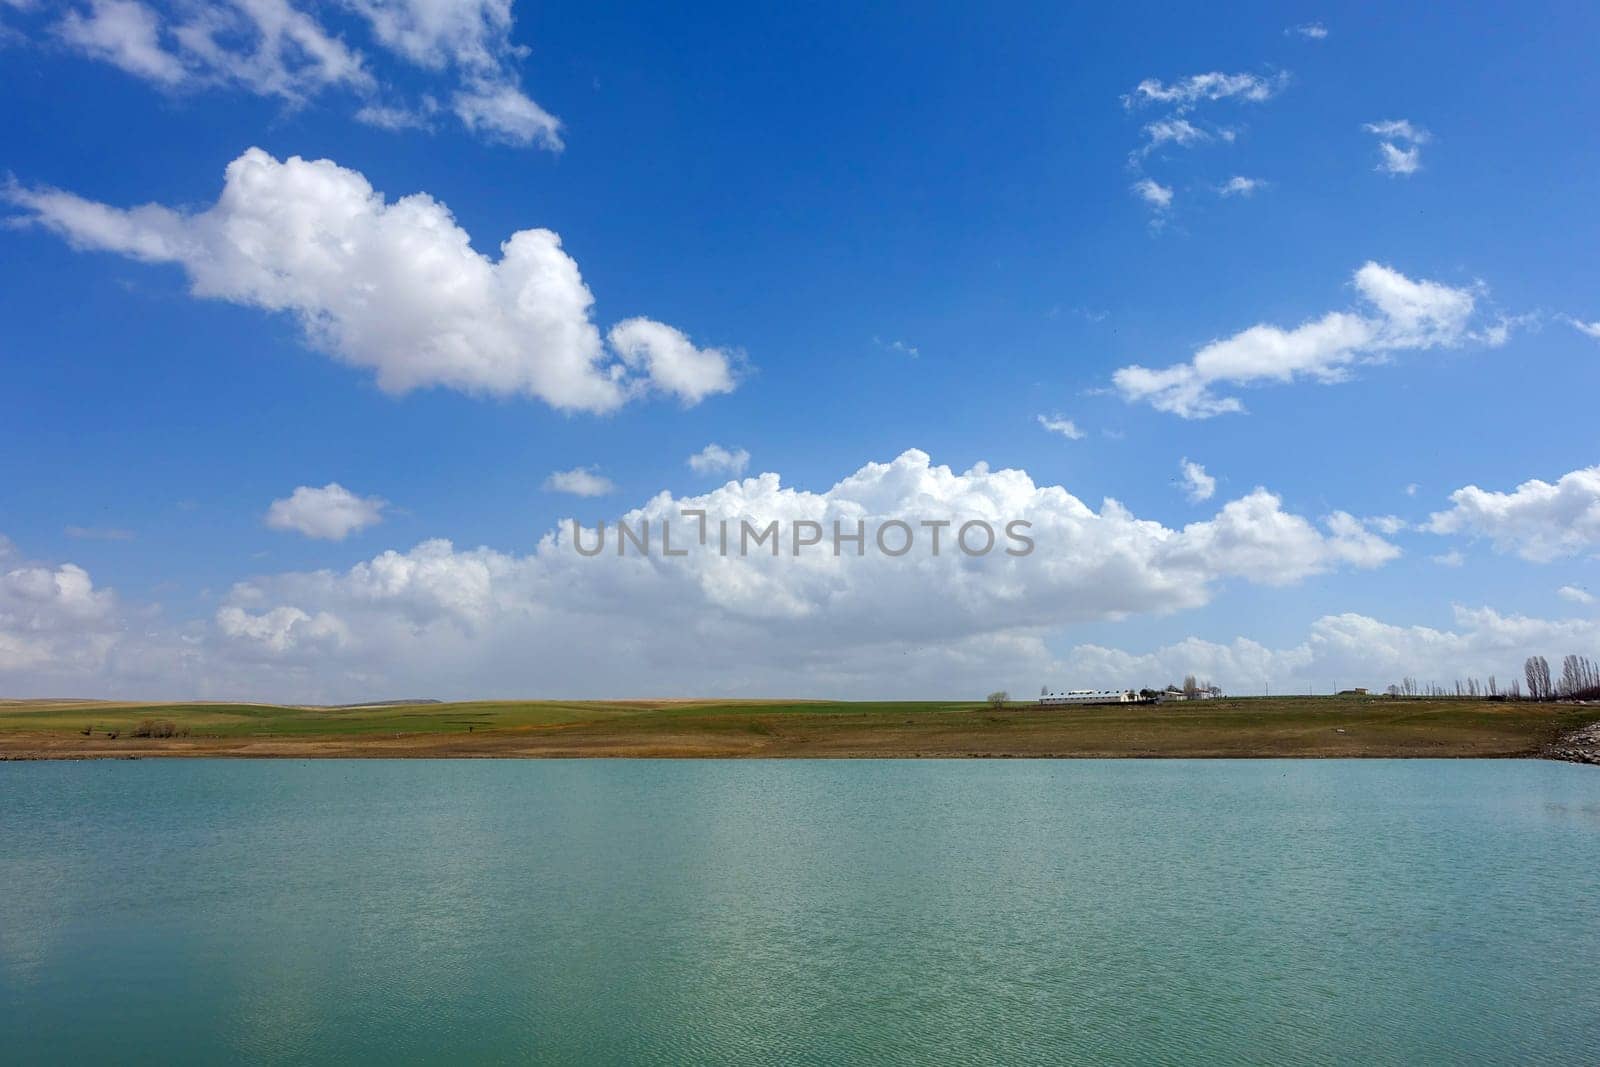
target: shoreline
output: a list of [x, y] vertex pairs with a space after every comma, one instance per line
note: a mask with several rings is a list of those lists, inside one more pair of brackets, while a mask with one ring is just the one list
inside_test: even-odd
[[1600, 721], [1583, 726], [1560, 737], [1540, 753], [1541, 758], [1589, 765], [1600, 766]]

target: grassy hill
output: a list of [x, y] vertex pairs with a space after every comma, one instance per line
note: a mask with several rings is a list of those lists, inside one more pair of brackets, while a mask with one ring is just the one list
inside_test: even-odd
[[758, 756], [770, 757], [1403, 756], [1500, 757], [1536, 754], [1556, 738], [1600, 718], [1600, 707], [1442, 699], [1393, 700], [1381, 697], [1273, 697], [1158, 705], [1045, 708], [1023, 703], [996, 710], [978, 702], [664, 701], [500, 701], [324, 707], [213, 703], [156, 704], [79, 701], [0, 701], [0, 758], [108, 758], [122, 756]]

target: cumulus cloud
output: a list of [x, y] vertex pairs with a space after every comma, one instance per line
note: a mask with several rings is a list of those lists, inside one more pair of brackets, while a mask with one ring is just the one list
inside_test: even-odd
[[[355, 114], [358, 120], [389, 130], [426, 126], [425, 116], [438, 109], [430, 93], [409, 106], [376, 102], [397, 92], [374, 73], [373, 56], [349, 45], [304, 8], [288, 0], [230, 0], [209, 4], [131, 0], [89, 0], [70, 6], [54, 26], [55, 37], [84, 55], [109, 63], [164, 90], [182, 92], [224, 87], [281, 99], [298, 106], [329, 90], [341, 89], [365, 101]], [[516, 67], [528, 50], [512, 43], [512, 0], [346, 0], [343, 5], [361, 17], [375, 46], [415, 68], [454, 79], [449, 106], [467, 128], [495, 140], [560, 150], [562, 123], [524, 93]]]
[[226, 605], [217, 612], [216, 621], [219, 631], [225, 636], [269, 653], [283, 653], [293, 648], [319, 647], [336, 650], [348, 641], [349, 635], [343, 623], [326, 613], [313, 616], [293, 607], [278, 607], [256, 614], [251, 614], [236, 605]]
[[1112, 375], [1115, 388], [1126, 401], [1149, 403], [1158, 410], [1189, 418], [1204, 418], [1245, 409], [1237, 397], [1218, 395], [1213, 389], [1222, 384], [1243, 385], [1281, 384], [1307, 378], [1324, 384], [1346, 380], [1356, 364], [1380, 362], [1396, 351], [1458, 346], [1469, 340], [1504, 340], [1471, 332], [1470, 325], [1475, 306], [1475, 292], [1430, 281], [1415, 281], [1388, 267], [1370, 261], [1356, 271], [1352, 283], [1369, 308], [1366, 312], [1336, 311], [1289, 329], [1263, 323], [1201, 347], [1190, 361], [1155, 370], [1138, 365], [1120, 368]]
[[[562, 523], [525, 554], [435, 540], [381, 553], [346, 570], [279, 573], [239, 582], [198, 629], [115, 635], [109, 604], [94, 611], [81, 636], [111, 633], [120, 655], [97, 679], [102, 687], [128, 695], [131, 668], [157, 673], [142, 684], [165, 692], [293, 699], [363, 699], [377, 689], [456, 697], [498, 691], [622, 695], [669, 692], [870, 695], [979, 684], [1023, 659], [1045, 670], [1044, 637], [1062, 626], [1194, 609], [1234, 581], [1281, 587], [1336, 568], [1380, 566], [1398, 552], [1343, 512], [1315, 521], [1285, 510], [1279, 497], [1259, 488], [1205, 519], [1176, 528], [1138, 517], [1114, 499], [1092, 508], [1059, 486], [1036, 484], [1025, 472], [977, 466], [959, 474], [913, 449], [887, 463], [869, 463], [824, 491], [801, 490], [768, 473], [681, 499], [663, 491], [620, 518], [635, 532], [648, 522], [652, 554], [615, 554], [615, 527], [605, 552], [592, 558], [578, 554], [570, 521]], [[797, 519], [853, 532], [860, 521], [868, 540], [891, 518], [909, 522], [922, 548], [903, 557], [827, 547], [794, 555], [789, 544]], [[958, 524], [981, 519], [999, 531], [1016, 519], [1028, 521], [1033, 553], [968, 555], [955, 548]], [[781, 551], [721, 556], [717, 534], [721, 521], [782, 524]], [[708, 536], [702, 545], [682, 509], [705, 511]], [[674, 556], [661, 552], [662, 520], [672, 522]], [[939, 555], [927, 550], [934, 529], [943, 537]], [[592, 547], [596, 532], [588, 529], [579, 543]], [[72, 688], [89, 692], [87, 674]], [[86, 574], [75, 597], [85, 600]]]
[[0, 675], [28, 670], [63, 670], [91, 672], [103, 666], [107, 652], [117, 639], [116, 600], [112, 592], [96, 589], [88, 573], [76, 564], [30, 565], [24, 561], [9, 540], [0, 536]]
[[1569, 585], [1565, 585], [1557, 589], [1557, 595], [1566, 600], [1581, 605], [1590, 605], [1595, 603], [1597, 598], [1586, 590], [1582, 588]]
[[1450, 495], [1453, 507], [1433, 514], [1424, 528], [1436, 534], [1462, 534], [1490, 539], [1497, 551], [1513, 553], [1532, 562], [1550, 562], [1557, 559], [1600, 552], [1600, 466], [1578, 469], [1561, 476], [1554, 484], [1537, 479], [1526, 481], [1510, 492], [1488, 491], [1471, 484]]
[[565, 493], [582, 497], [598, 497], [612, 493], [616, 488], [615, 484], [608, 478], [598, 473], [597, 469], [580, 467], [569, 470], [554, 472], [548, 476], [544, 483], [544, 488], [548, 491]]
[[7, 188], [4, 195], [27, 212], [26, 219], [57, 232], [79, 248], [113, 252], [146, 262], [179, 264], [188, 275], [194, 295], [295, 314], [311, 344], [352, 365], [374, 370], [379, 387], [394, 394], [436, 385], [474, 394], [534, 396], [560, 409], [605, 412], [651, 390], [673, 394], [688, 404], [735, 387], [730, 355], [719, 348], [697, 348], [678, 330], [645, 318], [628, 319], [612, 329], [609, 352], [590, 316], [593, 297], [558, 235], [549, 229], [521, 229], [502, 244], [497, 261], [476, 251], [445, 205], [421, 192], [389, 203], [362, 175], [327, 160], [278, 159], [254, 147], [229, 164], [217, 204], [195, 214], [153, 204], [124, 210], [54, 189]]
[[1380, 159], [1377, 170], [1391, 175], [1408, 176], [1420, 169], [1420, 148], [1432, 138], [1428, 131], [1414, 125], [1407, 120], [1399, 119], [1365, 124], [1363, 128], [1379, 138]]
[[1297, 36], [1312, 40], [1321, 40], [1328, 37], [1329, 32], [1325, 25], [1319, 22], [1310, 22], [1291, 27], [1284, 31], [1286, 35]]
[[293, 531], [315, 539], [342, 541], [350, 534], [381, 522], [387, 502], [379, 497], [360, 497], [337, 483], [330, 483], [320, 488], [298, 486], [289, 497], [273, 500], [265, 516], [266, 525], [274, 529]]
[[1208, 474], [1202, 465], [1185, 458], [1180, 461], [1180, 470], [1184, 494], [1190, 502], [1197, 503], [1208, 500], [1214, 495], [1216, 488], [1216, 479]]
[[[287, 608], [349, 636], [339, 648], [378, 672], [447, 650], [477, 663], [500, 648], [541, 649], [554, 664], [593, 659], [605, 646], [645, 649], [662, 663], [715, 663], [741, 676], [774, 669], [770, 649], [781, 649], [786, 662], [834, 665], [871, 645], [881, 658], [924, 643], [957, 645], [995, 634], [1140, 613], [1167, 613], [1207, 602], [1218, 584], [1233, 579], [1280, 586], [1339, 566], [1375, 567], [1397, 551], [1340, 512], [1329, 517], [1322, 528], [1282, 509], [1280, 499], [1261, 489], [1227, 505], [1213, 518], [1174, 530], [1134, 516], [1114, 500], [1093, 511], [1061, 488], [1035, 485], [1024, 472], [976, 467], [959, 475], [912, 450], [889, 463], [870, 463], [822, 494], [786, 487], [775, 473], [727, 484], [710, 493], [677, 499], [663, 492], [619, 520], [637, 532], [647, 522], [657, 547], [652, 555], [580, 557], [566, 523], [523, 557], [486, 548], [461, 550], [442, 539], [382, 554], [343, 573], [290, 574], [252, 580], [231, 594], [233, 637], [250, 639], [244, 622]], [[1030, 556], [968, 556], [953, 549], [954, 528], [944, 527], [944, 551], [888, 558], [878, 553], [758, 551], [742, 558], [719, 555], [717, 530], [722, 520], [792, 528], [794, 520], [866, 525], [868, 538], [883, 520], [960, 522], [980, 517], [997, 527], [1025, 516], [1038, 549]], [[275, 653], [306, 653], [282, 625], [257, 625]], [[681, 509], [705, 510], [709, 537], [703, 546]], [[678, 557], [660, 553], [661, 521], [671, 521]], [[319, 632], [317, 654], [335, 647]]]
[[1046, 430], [1064, 437], [1070, 440], [1081, 440], [1085, 435], [1073, 420], [1057, 415], [1049, 415], [1040, 414], [1035, 417], [1039, 424]]
[[1446, 687], [1472, 676], [1484, 682], [1494, 674], [1501, 689], [1521, 677], [1523, 658], [1536, 653], [1558, 656], [1570, 651], [1594, 648], [1600, 640], [1600, 622], [1593, 620], [1550, 620], [1503, 614], [1487, 607], [1455, 607], [1453, 629], [1397, 625], [1355, 613], [1322, 616], [1313, 623], [1305, 640], [1289, 647], [1273, 648], [1243, 637], [1226, 644], [1191, 638], [1141, 654], [1093, 645], [1080, 645], [1061, 659], [1054, 676], [1078, 684], [1113, 687], [1145, 683], [1145, 679], [1174, 681], [1189, 673], [1212, 680], [1232, 693], [1304, 691], [1308, 686], [1325, 693], [1333, 684], [1380, 689], [1407, 676]]
[[728, 449], [712, 442], [699, 452], [688, 458], [687, 464], [696, 474], [724, 474], [736, 476], [743, 474], [747, 468], [750, 460], [750, 454], [744, 448]]
[[628, 368], [639, 373], [657, 389], [675, 395], [687, 404], [694, 404], [711, 395], [730, 392], [736, 387], [733, 366], [736, 356], [720, 348], [697, 348], [685, 334], [673, 327], [646, 318], [631, 318], [614, 326], [608, 336], [609, 343]]

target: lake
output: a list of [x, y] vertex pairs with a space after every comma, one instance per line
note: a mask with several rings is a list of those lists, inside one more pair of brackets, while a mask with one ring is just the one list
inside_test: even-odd
[[1362, 1062], [1593, 1063], [1600, 1044], [1600, 769], [1536, 761], [144, 761], [0, 764], [0, 1026], [8, 1062], [517, 1062], [685, 1064]]

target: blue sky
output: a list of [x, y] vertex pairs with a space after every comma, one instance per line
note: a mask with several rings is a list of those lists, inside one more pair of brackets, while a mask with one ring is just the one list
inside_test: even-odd
[[[11, 592], [0, 596], [0, 691], [327, 698], [412, 695], [959, 695], [1004, 686], [1145, 684], [1192, 668], [1237, 691], [1507, 672], [1529, 653], [1594, 652], [1600, 500], [1591, 409], [1600, 351], [1592, 49], [1600, 14], [1576, 4], [1531, 11], [1286, 8], [1062, 10], [1059, 5], [652, 9], [483, 2], [161, 4], [4, 2], [6, 228], [0, 231], [0, 525]], [[897, 600], [883, 560], [816, 582], [760, 569], [761, 595], [742, 601], [751, 573], [572, 574], [536, 546], [564, 517], [610, 521], [666, 491], [753, 513], [755, 490], [722, 490], [729, 477], [769, 472], [814, 495], [914, 448], [929, 468], [1018, 470], [1100, 512], [1108, 496], [1170, 540], [1264, 486], [1276, 509], [1172, 564], [1173, 546], [1134, 550], [1136, 577], [1105, 564], [1124, 550], [1095, 532], [1053, 527], [1038, 556], [980, 576], [919, 570], [930, 599]], [[461, 319], [447, 321], [440, 274], [408, 279], [387, 244], [312, 271], [304, 248], [362, 238], [305, 209], [327, 183], [365, 179], [392, 238], [410, 240], [393, 202], [422, 192], [443, 206], [489, 270], [518, 231], [553, 230], [595, 303], [560, 320], [594, 329], [594, 365], [627, 378], [619, 399], [572, 404], [580, 383], [530, 389], [506, 382], [544, 374], [558, 348], [487, 281]], [[1212, 385], [1246, 410], [1187, 418], [1119, 386], [1119, 368], [1171, 368], [1262, 323], [1288, 338], [1224, 361], [1280, 359], [1252, 379]], [[273, 502], [332, 483], [385, 505], [336, 540], [310, 519], [268, 522]], [[371, 561], [442, 537], [452, 543], [438, 588], [367, 590]], [[606, 614], [599, 590], [637, 579], [641, 605], [677, 581], [701, 601], [659, 615], [670, 636]], [[296, 11], [345, 67], [291, 47], [263, 61], [262, 12]], [[414, 338], [452, 337], [416, 382], [379, 384]], [[228, 166], [258, 148], [258, 200], [218, 208]], [[284, 237], [265, 263], [223, 223], [244, 214]], [[611, 491], [589, 498], [548, 489], [551, 474], [582, 468], [609, 480]], [[748, 453], [748, 468], [696, 472], [685, 461], [711, 443]], [[1398, 318], [1356, 280], [1369, 262], [1406, 292]], [[1324, 519], [1340, 512], [1389, 548], [1346, 551]], [[1341, 347], [1293, 331], [1342, 313], [1333, 326], [1371, 335]], [[943, 595], [961, 607], [931, 636], [907, 620]], [[1187, 457], [1217, 481], [1209, 499], [1190, 500], [1179, 472]], [[329, 292], [336, 335], [309, 338], [303, 316]], [[610, 329], [638, 317], [667, 330], [629, 348]], [[892, 508], [955, 506], [903, 484]], [[1282, 515], [1309, 525], [1317, 545], [1283, 542]], [[190, 46], [196, 25], [221, 26], [210, 54]], [[93, 592], [63, 593], [67, 565], [86, 573]], [[403, 130], [372, 125], [374, 108], [409, 114]], [[171, 209], [159, 224], [121, 212], [149, 203]], [[1073, 423], [1077, 439], [1043, 428], [1039, 416]], [[1383, 143], [1415, 162], [1383, 170]], [[1099, 563], [1062, 578], [1084, 546]], [[1146, 150], [1153, 127], [1188, 132]], [[760, 603], [793, 608], [780, 626]]]

